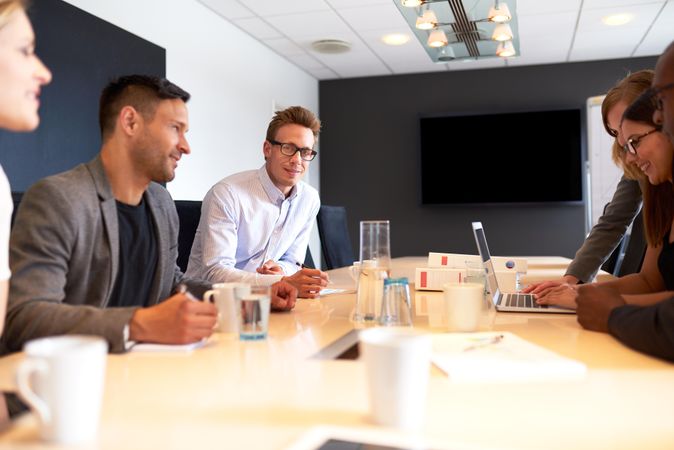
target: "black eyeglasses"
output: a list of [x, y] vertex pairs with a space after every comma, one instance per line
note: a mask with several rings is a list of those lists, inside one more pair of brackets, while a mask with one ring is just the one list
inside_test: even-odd
[[268, 141], [273, 145], [279, 145], [282, 154], [290, 157], [294, 156], [298, 151], [302, 160], [309, 161], [313, 160], [318, 153], [312, 149], [308, 148], [300, 148], [295, 145], [291, 143], [284, 143], [273, 140]]
[[628, 139], [623, 146], [623, 150], [632, 154], [635, 155], [637, 154], [637, 149], [642, 139], [651, 134], [662, 130], [658, 127], [651, 130], [647, 132]]
[[647, 90], [643, 95], [649, 98], [649, 99], [657, 110], [662, 111], [663, 109], [663, 99], [660, 95], [661, 93], [674, 87], [674, 83], [670, 83], [660, 87], [652, 87]]

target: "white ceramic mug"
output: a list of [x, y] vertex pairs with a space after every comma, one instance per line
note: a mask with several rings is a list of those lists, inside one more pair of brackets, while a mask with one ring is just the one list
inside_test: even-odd
[[477, 283], [446, 283], [443, 287], [444, 295], [444, 299], [446, 306], [448, 327], [450, 331], [466, 332], [477, 331], [479, 327], [482, 313], [484, 297], [484, 285]]
[[359, 336], [361, 353], [366, 367], [371, 415], [374, 422], [381, 425], [409, 430], [417, 430], [421, 428], [425, 419], [426, 403], [432, 345], [431, 336], [407, 327], [389, 327], [387, 328], [372, 328], [362, 331]]
[[43, 440], [63, 444], [70, 444], [93, 441], [97, 437], [103, 393], [108, 345], [102, 337], [71, 335], [42, 338], [31, 341], [24, 346], [25, 360], [19, 365], [16, 376], [19, 395], [37, 415], [40, 423], [40, 433]]
[[212, 285], [212, 289], [204, 293], [203, 300], [207, 302], [212, 300], [218, 311], [218, 324], [215, 330], [225, 333], [238, 333], [238, 320], [236, 300], [251, 294], [251, 286], [245, 283], [231, 282], [229, 283], [217, 283]]

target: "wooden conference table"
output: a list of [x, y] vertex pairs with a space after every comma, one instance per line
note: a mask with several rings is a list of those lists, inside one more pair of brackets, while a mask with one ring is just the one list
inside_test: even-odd
[[[109, 356], [101, 427], [97, 443], [79, 448], [122, 449], [282, 449], [325, 428], [314, 428], [328, 425], [338, 432], [385, 436], [400, 444], [407, 439], [432, 444], [432, 448], [583, 449], [661, 449], [674, 447], [674, 365], [631, 351], [607, 335], [581, 330], [574, 315], [498, 313], [494, 329], [508, 331], [563, 355], [584, 362], [589, 369], [585, 378], [579, 381], [502, 384], [455, 384], [433, 367], [430, 381], [426, 427], [418, 434], [405, 434], [371, 425], [367, 417], [368, 404], [363, 365], [360, 361], [320, 359], [341, 353], [356, 341], [349, 315], [354, 303], [354, 294], [338, 294], [315, 300], [300, 300], [293, 312], [271, 315], [269, 340], [259, 342], [241, 342], [233, 335], [215, 334], [206, 346], [191, 353], [133, 353]], [[59, 448], [39, 443], [34, 416], [26, 414], [0, 435], [0, 449]], [[552, 271], [560, 275], [567, 259], [530, 259], [529, 278]], [[23, 356], [14, 354], [0, 363], [0, 389], [11, 389], [13, 368]], [[397, 258], [391, 276], [412, 276], [414, 267], [423, 265], [424, 258]], [[354, 287], [346, 268], [330, 271], [333, 287]], [[416, 316], [416, 327], [428, 328], [428, 317]], [[428, 329], [439, 334], [442, 329]]]

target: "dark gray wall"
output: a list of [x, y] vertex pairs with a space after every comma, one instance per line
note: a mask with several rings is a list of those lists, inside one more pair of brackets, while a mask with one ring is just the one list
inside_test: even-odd
[[101, 91], [109, 81], [121, 75], [136, 73], [165, 77], [166, 50], [127, 31], [60, 0], [40, 0], [31, 2], [29, 11], [36, 36], [36, 52], [53, 73], [53, 81], [42, 89], [40, 113], [41, 123], [34, 133], [14, 133], [0, 130], [0, 162], [9, 179], [13, 191], [21, 192], [43, 177], [69, 169], [80, 163], [90, 160], [100, 149], [98, 118], [98, 104]]
[[[407, 75], [323, 81], [319, 85], [320, 115], [323, 125], [320, 141], [321, 198], [323, 204], [347, 206], [352, 244], [356, 255], [359, 237], [358, 222], [367, 219], [389, 219], [391, 223], [391, 243], [393, 256], [424, 255], [430, 251], [477, 253], [469, 222], [480, 219], [485, 226], [492, 253], [506, 255], [558, 255], [572, 257], [584, 238], [584, 205], [421, 206], [418, 120], [420, 115], [478, 113], [573, 108], [584, 108], [587, 97], [602, 94], [629, 71], [654, 67], [656, 57], [620, 60]], [[475, 165], [489, 164], [489, 148], [481, 148], [477, 136], [475, 148], [459, 149], [475, 154]], [[545, 154], [545, 143], [541, 142], [540, 171], [554, 162], [554, 155]], [[477, 167], [455, 167], [448, 170], [448, 177], [455, 171], [475, 171]], [[554, 139], [555, 123], [550, 123], [550, 139]]]

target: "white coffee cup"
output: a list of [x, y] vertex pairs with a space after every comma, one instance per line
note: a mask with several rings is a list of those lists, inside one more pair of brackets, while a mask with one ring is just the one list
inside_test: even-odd
[[38, 416], [41, 437], [46, 441], [64, 444], [72, 444], [92, 441], [97, 437], [103, 393], [108, 345], [102, 337], [71, 335], [42, 338], [30, 341], [24, 346], [25, 360], [19, 365], [16, 376], [19, 395]]
[[381, 425], [409, 430], [417, 430], [421, 428], [425, 419], [426, 402], [432, 344], [430, 335], [405, 327], [391, 327], [387, 328], [372, 328], [362, 331], [359, 336], [361, 353], [366, 367], [367, 375], [371, 417], [374, 422]]
[[236, 300], [245, 296], [250, 295], [251, 291], [250, 285], [245, 283], [230, 282], [228, 283], [217, 283], [212, 285], [212, 289], [204, 293], [203, 298], [204, 301], [211, 301], [211, 298], [218, 311], [218, 324], [215, 330], [225, 333], [238, 333], [238, 321]]
[[450, 331], [469, 332], [478, 330], [481, 316], [484, 298], [484, 285], [477, 283], [447, 283], [443, 285], [444, 297], [446, 305], [448, 327]]

